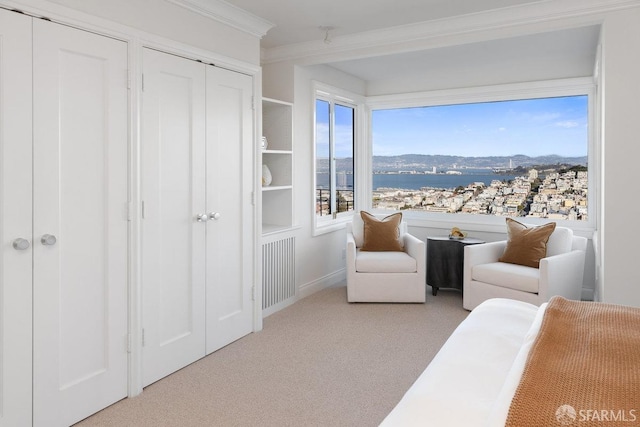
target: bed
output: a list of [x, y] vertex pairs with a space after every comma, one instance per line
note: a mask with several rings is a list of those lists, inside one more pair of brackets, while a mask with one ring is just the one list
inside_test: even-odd
[[429, 365], [380, 426], [466, 426], [589, 425], [581, 422], [615, 421], [609, 425], [636, 425], [640, 420], [640, 309], [599, 303], [572, 301], [556, 296], [550, 301], [539, 306], [508, 299], [491, 299], [479, 305], [458, 327]]

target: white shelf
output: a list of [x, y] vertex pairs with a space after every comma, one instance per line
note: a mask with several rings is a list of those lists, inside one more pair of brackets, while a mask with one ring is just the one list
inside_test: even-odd
[[293, 195], [294, 191], [293, 172], [293, 105], [287, 102], [266, 98], [262, 98], [262, 136], [267, 137], [267, 149], [261, 151], [261, 162], [268, 167], [272, 177], [271, 185], [262, 187], [261, 197], [262, 201], [262, 235], [272, 234], [289, 230], [293, 228]]
[[262, 150], [262, 154], [274, 154], [281, 155], [279, 154], [285, 155], [289, 154], [289, 155], [293, 153], [292, 150], [274, 150], [269, 149], [265, 150]]
[[289, 230], [292, 227], [275, 224], [271, 224], [265, 223], [262, 226], [262, 231], [263, 235], [274, 234], [272, 233], [277, 233]]
[[294, 187], [291, 185], [287, 185], [275, 186], [272, 185], [268, 186], [263, 186], [262, 189], [263, 193], [265, 191], [271, 191], [286, 190], [290, 190]]
[[292, 125], [293, 121], [292, 112], [292, 104], [280, 101], [269, 99], [263, 99], [262, 106], [262, 136], [267, 137], [267, 151], [278, 151], [282, 150], [287, 151], [292, 151]]

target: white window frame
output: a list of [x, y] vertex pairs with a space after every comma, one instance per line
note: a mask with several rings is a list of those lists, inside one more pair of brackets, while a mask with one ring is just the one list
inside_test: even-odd
[[[313, 106], [313, 141], [312, 172], [312, 195], [313, 235], [315, 236], [331, 232], [345, 227], [345, 224], [351, 220], [353, 213], [357, 211], [361, 199], [357, 198], [361, 190], [359, 184], [360, 176], [358, 172], [361, 168], [360, 156], [361, 148], [367, 144], [364, 137], [367, 133], [364, 128], [367, 123], [365, 109], [365, 98], [351, 92], [318, 82], [313, 82], [313, 94], [312, 98]], [[337, 213], [333, 215], [322, 216], [316, 215], [316, 190], [317, 186], [316, 179], [316, 138], [317, 134], [316, 123], [316, 100], [328, 101], [331, 105], [330, 122], [330, 134], [334, 136], [333, 127], [333, 106], [337, 104], [353, 108], [354, 112], [353, 136], [354, 184], [354, 207], [352, 211]], [[330, 189], [335, 189], [335, 177], [332, 173], [330, 177]], [[333, 138], [330, 139], [330, 146], [334, 144]], [[332, 157], [331, 162], [336, 161]], [[334, 152], [331, 147], [330, 153]]]
[[[372, 110], [437, 106], [557, 97], [584, 95], [588, 95], [588, 124], [589, 128], [588, 139], [588, 221], [556, 220], [558, 224], [571, 228], [580, 235], [591, 236], [596, 227], [596, 216], [598, 212], [599, 189], [597, 184], [600, 180], [600, 139], [597, 135], [598, 129], [595, 122], [596, 100], [596, 85], [592, 78], [574, 78], [518, 84], [513, 84], [405, 94], [373, 96], [367, 98], [367, 128], [372, 129]], [[469, 231], [504, 232], [504, 217], [500, 216], [407, 211], [402, 212], [409, 225], [421, 227], [446, 229], [457, 226]], [[367, 182], [360, 185], [366, 188], [366, 193], [359, 197], [361, 209], [372, 210], [372, 139], [370, 135], [359, 152], [368, 153], [363, 165], [364, 169], [359, 177], [365, 176]], [[540, 224], [551, 221], [544, 218], [525, 218], [525, 223]], [[376, 209], [376, 213], [385, 213], [390, 211]]]

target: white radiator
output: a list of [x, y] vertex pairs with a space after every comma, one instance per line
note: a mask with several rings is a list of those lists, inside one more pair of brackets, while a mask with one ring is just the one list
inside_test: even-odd
[[279, 309], [278, 304], [285, 302], [295, 296], [295, 237], [290, 237], [263, 244], [262, 247], [262, 280], [263, 284], [262, 305], [263, 310], [272, 308], [276, 311]]

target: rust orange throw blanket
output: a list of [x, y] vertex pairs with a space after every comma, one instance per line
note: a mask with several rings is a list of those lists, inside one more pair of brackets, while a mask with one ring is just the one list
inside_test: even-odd
[[573, 301], [554, 296], [547, 307], [538, 336], [529, 354], [522, 377], [511, 404], [506, 425], [510, 427], [545, 426], [640, 426], [640, 309], [636, 308], [600, 303]]

